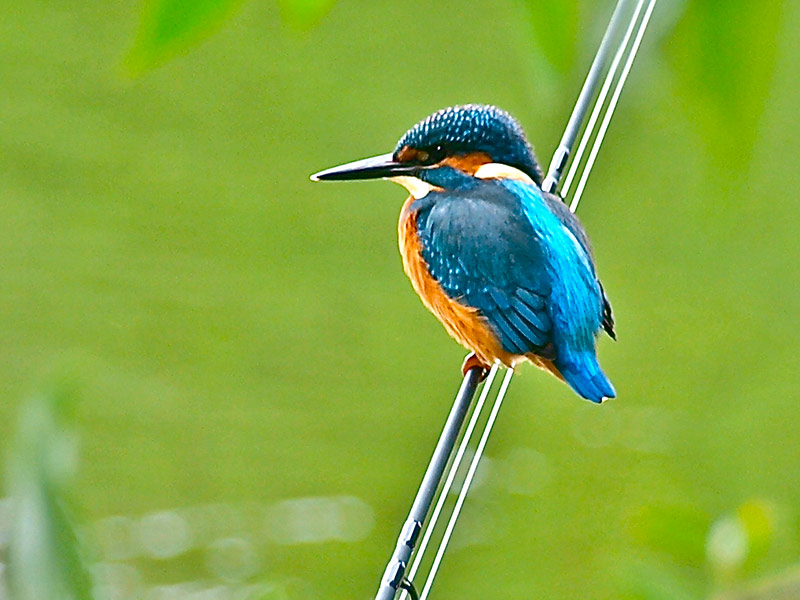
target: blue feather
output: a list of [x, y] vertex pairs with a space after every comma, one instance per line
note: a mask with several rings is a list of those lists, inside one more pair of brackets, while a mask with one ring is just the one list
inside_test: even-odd
[[556, 364], [565, 380], [579, 395], [593, 402], [600, 403], [606, 398], [613, 398], [617, 396], [613, 385], [604, 373], [599, 365], [593, 349], [574, 354], [563, 352], [559, 354]]
[[446, 294], [468, 306], [477, 308], [485, 318], [507, 352], [514, 354], [525, 354], [543, 349], [551, 340], [552, 323], [548, 313], [546, 298], [551, 288], [543, 251], [533, 240], [534, 232], [520, 204], [513, 195], [500, 186], [470, 178], [464, 178], [464, 185], [456, 189], [431, 193], [411, 207], [418, 210], [417, 219], [418, 232], [422, 245], [422, 255], [433, 278], [439, 282]]
[[614, 388], [601, 370], [595, 355], [595, 337], [604, 319], [604, 297], [597, 277], [588, 241], [579, 223], [565, 207], [559, 208], [536, 186], [516, 180], [480, 180], [464, 177], [462, 184], [443, 191], [434, 191], [411, 206], [417, 212], [417, 222], [423, 257], [433, 278], [438, 281], [448, 296], [479, 311], [497, 336], [504, 350], [514, 355], [537, 354], [554, 357], [554, 363], [570, 386], [583, 397], [596, 402], [615, 395]]
[[578, 349], [593, 345], [594, 336], [600, 326], [602, 318], [602, 302], [599, 283], [595, 275], [591, 256], [580, 241], [551, 210], [549, 205], [544, 201], [544, 194], [536, 187], [517, 180], [504, 180], [501, 184], [519, 198], [525, 213], [542, 244], [547, 257], [546, 265], [553, 285], [550, 300], [551, 314], [560, 325], [555, 331]]
[[524, 288], [520, 288], [517, 292], [517, 296], [514, 301], [514, 308], [518, 314], [541, 332], [545, 332], [550, 331], [552, 325], [549, 316], [544, 309], [545, 298], [525, 292]]

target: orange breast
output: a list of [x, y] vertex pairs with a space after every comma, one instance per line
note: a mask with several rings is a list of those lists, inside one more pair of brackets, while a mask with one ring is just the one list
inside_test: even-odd
[[437, 281], [431, 277], [428, 267], [421, 254], [421, 244], [418, 234], [416, 214], [411, 208], [414, 198], [410, 196], [403, 207], [400, 217], [398, 230], [400, 250], [404, 269], [417, 293], [426, 307], [440, 320], [449, 334], [462, 345], [473, 352], [487, 365], [493, 364], [498, 359], [507, 366], [512, 366], [516, 357], [503, 350], [499, 341], [476, 309], [464, 305], [448, 297]]

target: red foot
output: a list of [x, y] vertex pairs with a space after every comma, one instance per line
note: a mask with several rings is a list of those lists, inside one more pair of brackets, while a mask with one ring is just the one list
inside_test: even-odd
[[487, 365], [478, 358], [474, 352], [471, 352], [464, 360], [462, 364], [462, 374], [465, 376], [472, 369], [478, 367], [481, 372], [479, 381], [483, 381], [489, 373], [489, 366]]

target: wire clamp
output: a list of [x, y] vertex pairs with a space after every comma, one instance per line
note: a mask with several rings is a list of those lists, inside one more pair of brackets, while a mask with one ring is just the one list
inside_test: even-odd
[[406, 591], [409, 596], [412, 600], [419, 600], [419, 595], [412, 581], [407, 578], [408, 577], [403, 577], [400, 582], [399, 586], [402, 590]]

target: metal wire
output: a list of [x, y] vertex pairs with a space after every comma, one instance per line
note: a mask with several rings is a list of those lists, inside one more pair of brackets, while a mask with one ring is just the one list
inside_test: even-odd
[[[413, 580], [419, 568], [431, 537], [435, 529], [440, 514], [456, 476], [457, 472], [472, 436], [473, 431], [482, 412], [487, 397], [490, 391], [499, 368], [499, 363], [495, 363], [485, 381], [480, 395], [461, 440], [456, 454], [449, 468], [446, 480], [439, 492], [439, 497], [414, 557], [407, 575], [408, 580]], [[406, 592], [400, 595], [401, 600], [405, 598]]]
[[420, 596], [420, 600], [425, 600], [432, 586], [461, 510], [483, 454], [484, 450], [498, 414], [514, 372], [513, 368], [509, 368], [506, 373], [479, 442], [460, 490], [457, 500], [436, 554], [424, 586]]
[[[579, 202], [616, 106], [657, 0], [650, 0], [643, 18], [639, 20], [646, 0], [638, 0], [622, 40], [610, 66], [573, 160], [562, 193], [566, 196], [571, 182], [578, 170], [581, 158], [591, 136], [621, 62], [625, 56], [624, 66], [605, 113], [587, 161], [583, 169], [570, 209], [574, 212]], [[427, 599], [461, 511], [490, 435], [514, 373], [513, 369], [508, 369], [501, 385], [460, 491], [456, 502], [420, 595], [420, 600]], [[416, 555], [410, 578], [416, 573], [446, 498], [473, 432], [474, 426], [483, 408], [492, 380], [487, 380], [478, 403], [459, 447], [459, 453], [451, 466], [447, 481], [441, 493], [434, 515], [425, 533], [425, 538]], [[636, 33], [633, 44], [628, 48], [634, 29]], [[493, 380], [498, 365], [494, 365], [491, 374]]]
[[546, 177], [542, 185], [543, 190], [550, 193], [555, 193], [564, 169], [568, 162], [577, 136], [593, 98], [598, 82], [612, 49], [612, 44], [622, 23], [622, 19], [629, 0], [618, 0], [613, 13], [575, 104], [559, 144], [554, 153], [550, 163]]
[[570, 206], [572, 213], [576, 210], [586, 184], [589, 175], [592, 169], [600, 147], [607, 131], [608, 126], [615, 110], [623, 87], [626, 81], [656, 3], [656, 0], [650, 0], [647, 9], [638, 29], [637, 34], [610, 102], [605, 114], [581, 178]]
[[[464, 422], [482, 375], [482, 369], [472, 368], [465, 375], [455, 399], [409, 512], [397, 540], [395, 548], [387, 564], [375, 600], [393, 600], [405, 578], [405, 570], [431, 506], [436, 491], [439, 486], [456, 443], [458, 435]], [[409, 582], [409, 587], [413, 587], [413, 583]]]
[[594, 130], [600, 112], [603, 106], [620, 63], [626, 49], [645, 0], [638, 0], [634, 13], [625, 32], [623, 39], [618, 48], [594, 105], [592, 112], [581, 137], [577, 150], [572, 158], [569, 170], [560, 190], [560, 194], [563, 198], [567, 197], [572, 182], [580, 165], [583, 154]]
[[[433, 496], [433, 491], [427, 481], [433, 482], [434, 460], [440, 460], [449, 443], [451, 453], [455, 438], [464, 418], [455, 418], [452, 413], [435, 452], [409, 517], [398, 541], [398, 547], [389, 563], [376, 599], [381, 600], [393, 598], [395, 592], [401, 591], [401, 600], [414, 588], [411, 582], [418, 571], [466, 451], [485, 406], [498, 370], [496, 363], [489, 374], [452, 461], [448, 464], [446, 480], [441, 487], [435, 507], [406, 577], [404, 567], [411, 553]], [[584, 130], [577, 153], [572, 161], [562, 195], [566, 195], [580, 167], [580, 161], [587, 146], [623, 57], [625, 62], [580, 177], [570, 208], [574, 212], [577, 207], [641, 42], [657, 0], [650, 0], [643, 18], [639, 20], [642, 8], [647, 0], [639, 0], [629, 22], [592, 109], [590, 118]], [[543, 186], [544, 191], [555, 192], [562, 173], [568, 162], [578, 131], [586, 116], [603, 68], [610, 54], [611, 44], [621, 21], [622, 9], [630, 0], [618, 0], [615, 10], [587, 77], [560, 144], [555, 153]], [[507, 369], [464, 479], [418, 600], [426, 600], [435, 579], [497, 417], [514, 373], [513, 369]], [[474, 395], [477, 370], [473, 369], [466, 374], [456, 402], [463, 403], [468, 395], [470, 400]], [[631, 36], [635, 28], [636, 34], [632, 45], [628, 48]], [[451, 440], [447, 444], [443, 443], [444, 438]], [[439, 482], [443, 473], [439, 471]]]

